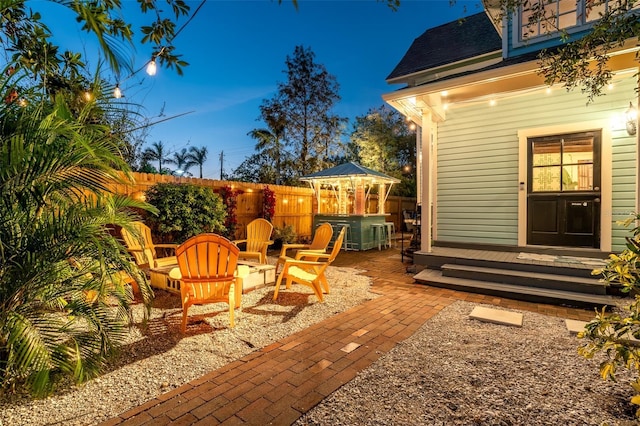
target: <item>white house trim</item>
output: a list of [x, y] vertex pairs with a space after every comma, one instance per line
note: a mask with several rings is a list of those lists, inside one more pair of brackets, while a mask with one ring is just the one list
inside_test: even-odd
[[528, 146], [527, 139], [533, 137], [539, 137], [570, 133], [597, 131], [601, 131], [601, 205], [600, 228], [600, 251], [611, 251], [612, 243], [612, 137], [609, 120], [603, 119], [575, 123], [542, 127], [520, 129], [517, 133], [519, 141], [519, 166], [518, 219], [518, 246], [523, 247], [527, 245], [527, 189], [528, 185], [527, 154]]

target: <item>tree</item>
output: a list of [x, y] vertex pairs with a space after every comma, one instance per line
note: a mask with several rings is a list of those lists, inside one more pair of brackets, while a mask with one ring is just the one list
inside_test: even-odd
[[[52, 35], [47, 27], [41, 20], [42, 16], [28, 8], [25, 1], [9, 1], [0, 6], [0, 13], [3, 23], [1, 30], [4, 36], [4, 50], [12, 54], [10, 62], [17, 68], [23, 68], [38, 79], [38, 83], [49, 93], [54, 92], [57, 86], [65, 83], [66, 78], [59, 78], [60, 73], [68, 67], [76, 70], [82, 65], [79, 54], [70, 52], [60, 52], [60, 48], [50, 42]], [[132, 72], [133, 68], [127, 59], [125, 44], [132, 46], [134, 32], [131, 25], [122, 19], [121, 1], [94, 2], [51, 0], [73, 11], [83, 31], [94, 34], [111, 69], [117, 74], [124, 70]], [[164, 8], [160, 9], [156, 0], [138, 1], [142, 14], [152, 13], [154, 19], [151, 24], [141, 26], [140, 31], [143, 36], [140, 42], [154, 44], [152, 58], [168, 68], [175, 68], [178, 73], [182, 75], [182, 68], [187, 65], [175, 51], [173, 41], [176, 35], [176, 23], [171, 19], [164, 16]], [[184, 0], [166, 0], [167, 6], [175, 19], [188, 14], [190, 9]]]
[[274, 183], [278, 174], [273, 164], [270, 159], [260, 154], [253, 154], [246, 158], [232, 173], [229, 178], [235, 180], [244, 182], [267, 183]]
[[259, 152], [257, 155], [265, 158], [265, 162], [269, 168], [273, 168], [273, 179], [264, 180], [258, 181], [264, 183], [269, 183], [280, 184], [282, 180], [281, 176], [282, 172], [283, 159], [288, 155], [281, 142], [281, 134], [277, 130], [272, 132], [268, 129], [254, 129], [247, 134], [258, 141], [255, 147]]
[[207, 159], [208, 151], [207, 147], [203, 146], [199, 148], [195, 147], [190, 147], [189, 152], [187, 157], [188, 163], [188, 167], [195, 166], [195, 165], [199, 166], [199, 177], [202, 178], [203, 176], [203, 166]]
[[165, 170], [163, 168], [163, 164], [171, 164], [172, 160], [168, 157], [169, 153], [168, 150], [162, 141], [152, 143], [151, 147], [144, 150], [142, 155], [143, 161], [158, 161], [158, 172], [162, 174]]
[[315, 55], [310, 48], [296, 45], [293, 56], [286, 55], [286, 66], [287, 82], [278, 83], [278, 91], [272, 99], [264, 100], [260, 108], [263, 120], [269, 125], [273, 136], [280, 135], [285, 144], [292, 152], [295, 159], [294, 170], [299, 175], [304, 175], [321, 169], [329, 165], [329, 157], [340, 149], [340, 135], [347, 120], [332, 113], [332, 109], [339, 100], [339, 86], [334, 76], [328, 73], [324, 66], [314, 61]]
[[416, 160], [415, 131], [410, 130], [401, 114], [387, 106], [383, 105], [369, 110], [366, 115], [357, 117], [351, 137], [351, 148], [362, 165], [395, 177], [401, 179], [401, 184], [394, 188], [396, 195], [415, 196], [416, 190], [415, 178], [409, 171], [414, 170]]
[[173, 173], [182, 176], [188, 176], [192, 175], [187, 171], [191, 166], [189, 159], [189, 155], [186, 148], [184, 148], [181, 150], [173, 153], [173, 157], [168, 159], [167, 162], [169, 164], [175, 164], [177, 168]]

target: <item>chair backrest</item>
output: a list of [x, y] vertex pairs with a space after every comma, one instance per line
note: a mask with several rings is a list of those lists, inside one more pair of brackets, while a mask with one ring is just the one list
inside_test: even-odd
[[212, 282], [227, 281], [233, 278], [237, 264], [239, 252], [239, 248], [226, 238], [216, 234], [207, 233], [191, 237], [176, 249], [176, 255], [179, 268], [182, 275], [182, 281], [189, 282]]
[[273, 229], [273, 225], [267, 219], [259, 218], [252, 221], [247, 225], [246, 246], [246, 251], [250, 251], [254, 252], [263, 250], [265, 241], [269, 241]]
[[156, 256], [155, 246], [153, 245], [150, 228], [141, 222], [133, 222], [132, 225], [134, 233], [129, 232], [126, 228], [121, 228], [121, 235], [127, 248], [131, 251], [137, 265], [148, 265], [153, 266], [153, 260]]
[[330, 255], [327, 263], [330, 263], [334, 261], [341, 249], [345, 235], [346, 231], [346, 227], [342, 227], [342, 228], [338, 236], [335, 241]]
[[333, 229], [331, 223], [324, 223], [317, 227], [315, 232], [314, 237], [308, 249], [311, 250], [325, 250], [327, 247], [332, 237], [333, 233]]

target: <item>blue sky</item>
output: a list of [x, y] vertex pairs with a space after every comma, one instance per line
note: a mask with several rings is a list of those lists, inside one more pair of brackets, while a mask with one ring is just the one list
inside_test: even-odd
[[[153, 78], [141, 72], [121, 83], [126, 101], [143, 105], [146, 115], [157, 116], [162, 110], [166, 117], [192, 111], [188, 115], [156, 125], [149, 131], [148, 142], [162, 141], [173, 151], [192, 146], [206, 146], [210, 152], [203, 172], [204, 177], [220, 178], [220, 153], [224, 152], [224, 170], [228, 173], [254, 152], [255, 141], [247, 136], [248, 131], [264, 126], [258, 120], [261, 100], [273, 97], [278, 82], [284, 81], [285, 57], [292, 54], [296, 45], [310, 47], [316, 55], [315, 59], [337, 78], [342, 99], [335, 109], [336, 114], [348, 117], [350, 121], [383, 103], [381, 95], [402, 87], [387, 84], [385, 80], [413, 41], [427, 29], [481, 11], [477, 2], [459, 1], [452, 7], [447, 0], [402, 0], [398, 11], [394, 12], [383, 3], [372, 0], [333, 1], [325, 0], [299, 0], [298, 10], [287, 0], [279, 5], [277, 1], [263, 0], [208, 0], [195, 17], [174, 41], [176, 49], [190, 64], [179, 77], [175, 71], [160, 68]], [[67, 42], [89, 37], [83, 33], [70, 31], [66, 25], [65, 33], [59, 36], [55, 28], [56, 39], [65, 47]], [[150, 58], [151, 46], [137, 46], [135, 53], [135, 67], [140, 67]], [[125, 0], [125, 20], [137, 22], [133, 15], [126, 16], [126, 2], [131, 0]], [[200, 2], [188, 1], [193, 11]], [[190, 171], [197, 174], [196, 167]]]

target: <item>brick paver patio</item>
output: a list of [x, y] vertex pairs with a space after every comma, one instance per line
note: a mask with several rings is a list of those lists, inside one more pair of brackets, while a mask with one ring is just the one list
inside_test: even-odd
[[398, 249], [388, 249], [382, 251], [344, 252], [336, 259], [335, 266], [347, 266], [365, 270], [364, 274], [373, 278], [373, 290], [381, 296], [279, 341], [107, 421], [103, 425], [142, 425], [183, 424], [212, 425], [216, 424], [289, 425], [400, 342], [411, 336], [422, 324], [445, 307], [458, 300], [536, 312], [571, 319], [587, 321], [594, 317], [593, 311], [524, 302], [430, 287], [413, 283], [412, 274], [405, 271], [409, 263], [402, 264]]

